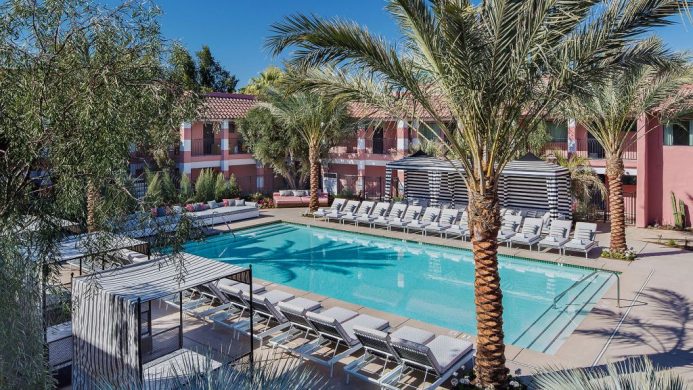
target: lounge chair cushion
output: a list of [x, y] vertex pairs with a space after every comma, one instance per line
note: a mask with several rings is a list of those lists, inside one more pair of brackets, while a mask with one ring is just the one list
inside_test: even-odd
[[[265, 299], [272, 304], [276, 304], [282, 301], [286, 301], [294, 299], [295, 295], [279, 290], [271, 290], [264, 293], [254, 295], [254, 298], [261, 299]], [[245, 297], [249, 297], [248, 291], [244, 291], [243, 294]]]
[[[290, 304], [293, 308], [300, 310], [302, 313], [306, 311], [314, 311], [320, 308], [321, 306], [320, 302], [319, 302], [305, 298], [300, 297], [296, 297], [296, 298], [286, 301], [286, 303]], [[285, 303], [283, 302], [279, 302], [279, 304]]]
[[370, 328], [380, 330], [387, 328], [389, 326], [389, 322], [386, 320], [368, 315], [364, 314], [359, 314], [359, 315], [341, 324], [343, 328], [351, 339], [346, 341], [351, 345], [358, 342], [355, 335], [353, 330], [355, 326]]
[[531, 237], [537, 234], [538, 226], [534, 225], [526, 224], [523, 227], [521, 232], [523, 236], [527, 237]]
[[341, 323], [353, 318], [359, 314], [357, 312], [339, 307], [333, 307], [319, 313], [323, 316], [331, 318]]
[[509, 231], [503, 230], [498, 232], [498, 239], [502, 239], [506, 240], [509, 239], [517, 233], [513, 230]]
[[549, 232], [549, 236], [552, 237], [556, 237], [561, 238], [565, 237], [566, 229], [563, 227], [555, 224], [550, 228]]
[[594, 233], [591, 230], [587, 229], [577, 229], [575, 232], [575, 239], [585, 241], [592, 241]]
[[473, 345], [467, 341], [461, 340], [444, 335], [438, 335], [425, 346], [429, 349], [429, 358], [434, 365], [434, 368], [441, 374], [447, 371], [452, 366], [466, 355], [473, 349]]
[[500, 231], [515, 231], [517, 227], [517, 225], [514, 221], [508, 220], [503, 221]]
[[[218, 283], [218, 287], [223, 291], [227, 293], [237, 295], [241, 293], [247, 294], [249, 290], [249, 286], [248, 284], [236, 282], [228, 279], [221, 279]], [[265, 287], [261, 285], [253, 285], [253, 293], [260, 293], [265, 291]]]
[[565, 247], [570, 248], [581, 250], [585, 250], [589, 248], [594, 245], [594, 241], [576, 239], [572, 239], [572, 240], [565, 244]]
[[432, 340], [435, 336], [434, 333], [421, 329], [408, 326], [402, 326], [390, 335], [390, 340], [397, 342], [404, 340], [412, 342], [421, 344], [425, 344]]

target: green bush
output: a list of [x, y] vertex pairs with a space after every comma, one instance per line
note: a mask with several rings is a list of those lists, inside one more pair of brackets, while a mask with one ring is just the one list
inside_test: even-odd
[[147, 180], [147, 190], [145, 194], [145, 202], [153, 206], [157, 206], [163, 203], [162, 181], [159, 172], [155, 173], [151, 173], [147, 172], [146, 176]]
[[195, 200], [199, 202], [204, 202], [215, 199], [215, 179], [213, 171], [210, 169], [203, 169], [197, 179], [195, 186]]
[[168, 171], [159, 172], [161, 187], [162, 198], [165, 203], [169, 204], [176, 203], [178, 196], [177, 198], [176, 190], [170, 175]]
[[181, 177], [180, 184], [179, 201], [182, 203], [186, 203], [192, 200], [194, 197], [192, 186], [189, 176], [187, 174], [183, 173]]
[[231, 174], [228, 184], [229, 186], [229, 197], [232, 198], [239, 198], [241, 194], [241, 190], [240, 186], [237, 182], [236, 178], [234, 174]]
[[215, 198], [218, 202], [225, 198], [230, 198], [230, 189], [229, 184], [224, 178], [223, 173], [218, 173], [216, 177], [215, 184]]

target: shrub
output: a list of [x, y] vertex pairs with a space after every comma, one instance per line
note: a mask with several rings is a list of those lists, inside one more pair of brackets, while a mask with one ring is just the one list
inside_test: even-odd
[[632, 261], [637, 257], [637, 254], [633, 248], [631, 248], [623, 252], [612, 252], [607, 249], [604, 249], [601, 254], [601, 257], [612, 259]]
[[170, 175], [168, 171], [163, 171], [159, 173], [161, 185], [161, 190], [163, 202], [168, 204], [175, 203], [177, 200], [176, 190]]
[[195, 197], [196, 201], [200, 202], [204, 202], [215, 198], [215, 180], [213, 171], [210, 169], [203, 169], [197, 179], [195, 186]]
[[146, 174], [147, 182], [147, 190], [145, 194], [145, 202], [154, 206], [157, 206], [163, 202], [162, 184], [161, 179], [159, 172], [153, 174], [149, 173]]
[[216, 201], [220, 201], [225, 198], [232, 198], [230, 189], [229, 182], [224, 179], [223, 173], [218, 173], [216, 177], [214, 191]]
[[181, 177], [180, 184], [179, 201], [182, 203], [186, 203], [193, 199], [194, 196], [191, 182], [189, 177], [187, 174], [183, 173]]
[[234, 174], [231, 174], [230, 178], [229, 179], [229, 189], [230, 193], [229, 197], [232, 198], [236, 198], [240, 197], [241, 193], [241, 189], [238, 183]]

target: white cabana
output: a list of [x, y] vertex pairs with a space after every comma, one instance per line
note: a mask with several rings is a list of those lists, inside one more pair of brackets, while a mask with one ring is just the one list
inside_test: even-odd
[[[509, 163], [502, 172], [499, 185], [499, 200], [502, 207], [522, 209], [530, 209], [550, 212], [552, 218], [562, 217], [568, 219], [572, 216], [569, 171], [565, 168], [545, 161], [531, 154], [526, 155]], [[408, 199], [424, 199], [433, 207], [445, 202], [459, 207], [468, 204], [468, 193], [462, 177], [464, 170], [459, 162], [432, 157], [422, 152], [418, 152], [405, 158], [387, 163], [386, 168], [386, 199], [392, 195], [392, 184], [393, 171], [403, 171], [404, 179], [404, 196]]]
[[[116, 385], [129, 384], [133, 380], [146, 381], [145, 374], [150, 360], [160, 366], [163, 358], [147, 352], [156, 350], [158, 343], [157, 336], [162, 333], [152, 334], [150, 302], [179, 294], [181, 301], [183, 291], [225, 278], [252, 284], [252, 270], [182, 252], [178, 258], [162, 258], [143, 263], [120, 267], [74, 279], [72, 297], [72, 332], [74, 343], [72, 370], [72, 381], [74, 388], [92, 388], [94, 383], [105, 380]], [[177, 333], [178, 342], [173, 351], [165, 351], [173, 356], [179, 356], [175, 352], [183, 348], [183, 312], [181, 303], [179, 325], [167, 329], [166, 341], [171, 342], [173, 332]], [[252, 363], [252, 343], [249, 355]]]

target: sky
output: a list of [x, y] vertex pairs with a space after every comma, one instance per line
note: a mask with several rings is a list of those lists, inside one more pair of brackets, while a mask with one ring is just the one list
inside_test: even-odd
[[[182, 43], [192, 54], [205, 44], [209, 46], [213, 54], [223, 66], [239, 79], [239, 87], [246, 85], [250, 78], [258, 74], [269, 65], [281, 65], [281, 58], [273, 58], [263, 46], [265, 39], [270, 33], [270, 26], [274, 23], [282, 20], [285, 16], [297, 13], [314, 14], [325, 17], [340, 17], [367, 26], [370, 31], [384, 36], [393, 42], [399, 39], [400, 35], [395, 23], [384, 9], [385, 0], [200, 0], [196, 1], [184, 0], [160, 0], [158, 3], [164, 13], [160, 20], [163, 35], [166, 39]], [[678, 24], [655, 30], [673, 50], [693, 50], [693, 26], [690, 21], [677, 17]]]

